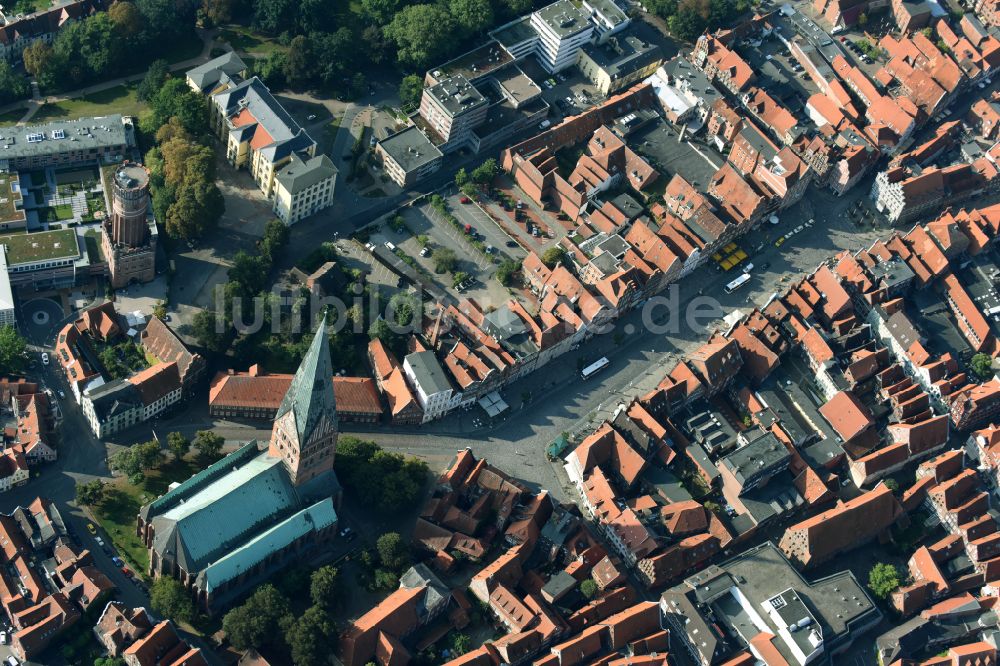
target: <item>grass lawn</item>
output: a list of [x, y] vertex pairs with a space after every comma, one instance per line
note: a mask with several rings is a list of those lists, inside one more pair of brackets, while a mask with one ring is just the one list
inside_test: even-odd
[[12, 126], [17, 124], [23, 116], [26, 110], [26, 106], [22, 106], [2, 114], [0, 114], [0, 126]]
[[93, 510], [96, 519], [111, 538], [117, 550], [134, 566], [137, 573], [146, 571], [149, 563], [148, 551], [135, 532], [137, 514], [143, 505], [165, 493], [171, 483], [184, 481], [202, 468], [193, 456], [177, 461], [168, 455], [169, 459], [158, 468], [147, 473], [143, 483], [135, 485], [124, 478], [118, 478], [113, 482], [107, 499], [98, 507]]
[[146, 104], [137, 100], [135, 96], [135, 90], [133, 86], [120, 85], [112, 88], [79, 98], [43, 105], [33, 117], [31, 121], [39, 123], [60, 119], [74, 119], [82, 117], [95, 117], [118, 113], [125, 115], [137, 116], [148, 109]]
[[218, 39], [229, 43], [237, 53], [250, 53], [265, 56], [277, 51], [287, 51], [287, 47], [283, 46], [274, 39], [263, 35], [254, 31], [249, 27], [236, 24], [231, 24], [222, 29], [219, 34]]

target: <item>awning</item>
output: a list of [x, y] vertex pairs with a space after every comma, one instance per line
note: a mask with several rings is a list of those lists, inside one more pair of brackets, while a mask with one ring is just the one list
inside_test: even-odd
[[484, 409], [490, 418], [494, 417], [507, 410], [509, 405], [502, 399], [497, 391], [493, 391], [479, 399], [477, 404]]

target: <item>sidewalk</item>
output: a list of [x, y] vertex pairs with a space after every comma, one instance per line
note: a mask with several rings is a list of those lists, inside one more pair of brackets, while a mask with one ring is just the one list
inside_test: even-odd
[[[45, 103], [56, 103], [81, 97], [113, 88], [123, 84], [142, 80], [146, 71], [131, 75], [124, 76], [83, 88], [55, 95], [40, 97], [37, 84], [33, 81], [32, 86], [33, 97], [28, 103], [28, 107], [18, 124], [22, 125], [27, 123]], [[197, 57], [171, 64], [170, 71], [185, 70], [206, 62], [210, 59], [210, 53], [215, 44], [215, 37], [218, 30], [206, 30], [195, 28], [202, 42], [202, 51]], [[0, 107], [0, 114], [8, 113], [24, 106], [24, 100]]]

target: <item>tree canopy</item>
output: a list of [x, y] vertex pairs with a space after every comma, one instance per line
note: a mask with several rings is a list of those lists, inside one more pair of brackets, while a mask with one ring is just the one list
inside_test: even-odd
[[198, 430], [193, 443], [194, 447], [203, 458], [210, 459], [216, 458], [220, 456], [225, 441], [223, 437], [209, 430]]
[[429, 472], [425, 462], [396, 453], [385, 451], [375, 443], [350, 436], [341, 436], [338, 442], [335, 468], [339, 478], [347, 490], [355, 496], [361, 504], [385, 513], [389, 513], [411, 505], [421, 496]]
[[241, 650], [253, 648], [258, 649], [268, 645], [280, 644], [283, 631], [294, 621], [287, 598], [283, 596], [273, 584], [265, 583], [256, 589], [252, 595], [241, 605], [230, 610], [223, 618], [222, 625], [228, 639], [233, 646]]
[[7, 324], [0, 326], [0, 369], [0, 374], [8, 373], [15, 374], [21, 372], [26, 364], [26, 355], [27, 343], [14, 327]]
[[180, 622], [190, 622], [194, 617], [195, 611], [193, 602], [189, 593], [179, 581], [167, 576], [161, 576], [155, 580], [150, 589], [150, 600], [152, 609], [157, 613], [172, 620]]
[[393, 20], [384, 28], [385, 35], [396, 44], [398, 60], [402, 63], [420, 69], [425, 69], [440, 61], [448, 51], [455, 27], [455, 22], [448, 10], [441, 6], [429, 4], [409, 5], [394, 14]]
[[876, 563], [869, 572], [868, 587], [878, 599], [885, 599], [900, 586], [899, 570], [894, 565], [887, 563]]

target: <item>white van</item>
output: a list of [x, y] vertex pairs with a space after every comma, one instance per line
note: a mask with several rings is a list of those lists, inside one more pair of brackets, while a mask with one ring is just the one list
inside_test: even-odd
[[396, 248], [392, 242], [386, 241], [384, 244], [387, 249], [391, 252], [395, 252]]

